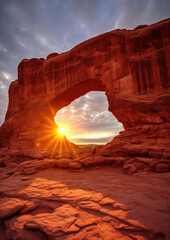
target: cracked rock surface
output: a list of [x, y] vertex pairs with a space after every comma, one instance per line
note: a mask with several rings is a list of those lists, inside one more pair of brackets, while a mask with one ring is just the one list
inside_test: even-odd
[[114, 169], [109, 166], [95, 168], [70, 170], [66, 169], [55, 168], [43, 169], [28, 176], [21, 172], [17, 172], [1, 180], [0, 187], [0, 235], [2, 240], [11, 239], [29, 240], [64, 239], [71, 240], [112, 239], [135, 239], [139, 240], [160, 239], [170, 239], [170, 231], [169, 227], [170, 217], [170, 191], [169, 187], [170, 181], [170, 173], [137, 173], [131, 176], [123, 174], [119, 169]]

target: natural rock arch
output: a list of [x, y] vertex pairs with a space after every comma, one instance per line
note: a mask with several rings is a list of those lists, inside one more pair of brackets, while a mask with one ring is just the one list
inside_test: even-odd
[[133, 30], [115, 30], [98, 36], [88, 40], [78, 45], [68, 52], [60, 54], [55, 53], [48, 56], [46, 60], [42, 59], [25, 59], [18, 65], [18, 80], [11, 83], [9, 90], [9, 105], [4, 124], [2, 126], [0, 131], [1, 137], [1, 145], [5, 144], [14, 146], [18, 143], [19, 146], [31, 146], [36, 148], [36, 135], [41, 123], [47, 118], [53, 119], [57, 110], [67, 105], [74, 99], [91, 90], [98, 90], [105, 91], [109, 104], [109, 109], [124, 126], [125, 132], [104, 147], [101, 151], [110, 151], [110, 155], [134, 156], [139, 157], [161, 157], [166, 158], [169, 153], [168, 147], [169, 141], [169, 122], [170, 118], [169, 107], [170, 102], [169, 89], [170, 62], [169, 45], [170, 34], [169, 30], [170, 20], [166, 20], [149, 26], [140, 26]]
[[[57, 148], [55, 141], [57, 141], [56, 136], [55, 138], [56, 132], [55, 128], [59, 127], [55, 124], [54, 118], [58, 110], [68, 105], [73, 101], [83, 95], [91, 91], [105, 91], [105, 87], [102, 83], [102, 82], [96, 79], [89, 79], [89, 80], [81, 82], [65, 90], [60, 94], [53, 98], [46, 106], [46, 111], [45, 109], [43, 116], [41, 111], [40, 115], [43, 117], [39, 117], [40, 121], [39, 120], [40, 123], [36, 131], [35, 135], [37, 136], [36, 141], [37, 143], [38, 141], [38, 145], [45, 145], [50, 141], [51, 135], [55, 137], [53, 142], [50, 146], [51, 149], [54, 149], [54, 145], [55, 147], [56, 152], [58, 147]], [[62, 147], [65, 148], [61, 151], [65, 151], [70, 150], [70, 145], [72, 145], [72, 149], [77, 147], [73, 145], [75, 144], [69, 143], [66, 139]], [[47, 138], [44, 138], [44, 135], [47, 135]], [[61, 144], [59, 140], [59, 145]]]

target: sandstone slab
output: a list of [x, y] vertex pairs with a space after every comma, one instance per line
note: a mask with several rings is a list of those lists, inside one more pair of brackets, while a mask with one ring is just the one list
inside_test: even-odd
[[33, 217], [27, 222], [26, 222], [24, 226], [29, 229], [39, 229], [45, 233], [49, 236], [54, 238], [58, 236], [60, 236], [64, 234], [64, 232], [74, 232], [79, 230], [79, 228], [74, 226], [75, 227], [72, 226], [74, 223], [76, 219], [77, 214], [78, 214], [77, 210], [72, 207], [68, 205], [64, 205], [56, 209], [53, 213], [49, 213], [39, 214]]
[[2, 198], [0, 201], [0, 219], [7, 218], [11, 216], [19, 211], [25, 207], [25, 202], [17, 198]]

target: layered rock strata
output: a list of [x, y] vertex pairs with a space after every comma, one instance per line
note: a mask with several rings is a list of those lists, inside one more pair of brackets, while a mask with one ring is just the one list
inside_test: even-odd
[[[54, 53], [49, 55], [46, 60], [41, 58], [27, 59], [22, 60], [18, 67], [18, 80], [11, 83], [9, 90], [9, 105], [5, 120], [0, 129], [0, 141], [1, 147], [9, 145], [11, 149], [20, 149], [22, 153], [27, 150], [42, 151], [53, 149], [58, 150], [61, 142], [58, 138], [54, 139], [57, 129], [53, 119], [57, 111], [63, 107], [69, 104], [75, 99], [90, 91], [104, 91], [108, 99], [109, 109], [118, 120], [123, 124], [125, 131], [113, 139], [112, 141], [102, 148], [95, 150], [91, 161], [95, 163], [99, 157], [114, 157], [116, 164], [133, 164], [128, 168], [133, 169], [134, 165], [134, 161], [139, 163], [134, 167], [141, 169], [149, 167], [149, 169], [161, 169], [157, 165], [162, 163], [166, 165], [165, 169], [169, 169], [170, 149], [170, 113], [169, 109], [170, 101], [169, 89], [170, 85], [169, 81], [170, 69], [170, 19], [148, 26], [140, 26], [132, 30], [115, 30], [98, 36], [88, 40], [78, 45], [69, 51], [61, 54]], [[76, 147], [65, 139], [62, 147], [76, 152]], [[144, 167], [141, 163], [141, 159], [146, 159]], [[121, 156], [123, 160], [119, 160]]]

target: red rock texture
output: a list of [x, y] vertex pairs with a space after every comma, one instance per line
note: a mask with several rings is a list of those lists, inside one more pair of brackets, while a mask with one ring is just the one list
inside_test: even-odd
[[[133, 239], [140, 240], [146, 240], [150, 239], [157, 240], [170, 240], [170, 230], [169, 226], [170, 218], [170, 206], [169, 197], [170, 193], [169, 182], [169, 173], [162, 174], [146, 173], [136, 174], [132, 176], [126, 175], [108, 166], [100, 168], [87, 169], [86, 171], [79, 170], [75, 172], [62, 169], [45, 169], [26, 177], [20, 172], [16, 172], [4, 179], [0, 179], [0, 239], [5, 240], [9, 239], [13, 240], [17, 239], [24, 240], [45, 240], [49, 239], [74, 240], [121, 240], [129, 240]], [[24, 163], [20, 163], [18, 167]]]
[[[95, 164], [95, 160], [101, 163], [104, 157], [115, 157], [115, 161], [109, 161], [116, 165], [127, 163], [133, 165], [132, 172], [136, 169], [147, 169], [149, 164], [149, 169], [156, 169], [156, 165], [151, 164], [163, 163], [168, 165], [162, 169], [169, 169], [170, 147], [170, 113], [169, 109], [170, 101], [169, 89], [170, 85], [169, 81], [170, 71], [170, 19], [148, 26], [140, 26], [133, 30], [115, 30], [98, 36], [88, 40], [78, 45], [66, 53], [58, 54], [57, 53], [51, 54], [46, 59], [26, 59], [22, 60], [18, 67], [18, 80], [12, 82], [9, 91], [9, 104], [6, 116], [5, 121], [0, 130], [1, 146], [10, 146], [14, 149], [19, 148], [23, 151], [39, 149], [44, 150], [52, 148], [59, 149], [52, 137], [56, 135], [57, 127], [53, 120], [57, 111], [63, 107], [69, 104], [75, 99], [92, 90], [105, 91], [109, 104], [109, 109], [124, 126], [125, 131], [115, 138], [108, 144], [101, 149], [93, 156], [90, 164]], [[72, 149], [77, 147], [65, 140], [64, 143]], [[147, 164], [139, 160], [139, 158], [145, 158], [149, 159]], [[135, 166], [133, 162], [138, 162]], [[44, 137], [48, 134], [48, 138]]]

